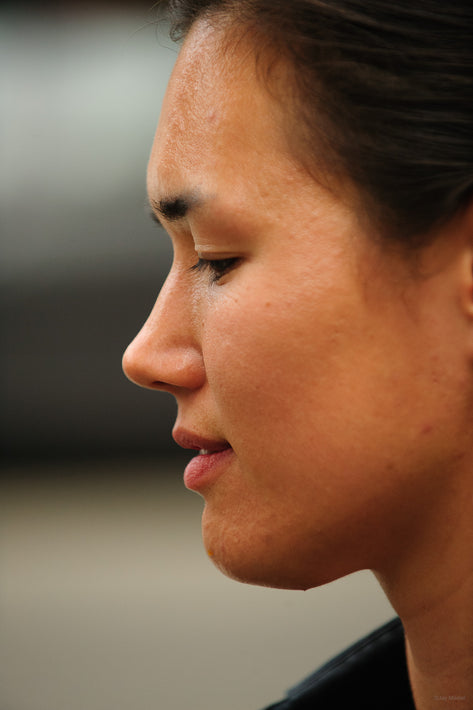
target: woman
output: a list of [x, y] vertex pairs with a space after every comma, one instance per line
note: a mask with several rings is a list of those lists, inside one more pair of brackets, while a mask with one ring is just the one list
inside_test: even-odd
[[171, 3], [174, 31], [185, 39], [166, 94], [148, 169], [148, 194], [154, 214], [171, 236], [175, 256], [172, 268], [149, 319], [124, 356], [125, 374], [139, 385], [174, 394], [179, 410], [173, 436], [179, 445], [199, 452], [185, 470], [185, 485], [204, 496], [203, 535], [208, 553], [224, 573], [249, 583], [305, 590], [364, 568], [373, 570], [403, 623], [394, 622], [293, 692], [279, 708], [340, 707], [433, 709], [442, 701], [473, 709], [473, 56], [473, 9], [467, 1], [307, 0], [176, 0]]

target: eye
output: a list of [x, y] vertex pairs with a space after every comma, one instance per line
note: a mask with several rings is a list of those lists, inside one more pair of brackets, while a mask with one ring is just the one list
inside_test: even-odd
[[191, 267], [190, 271], [195, 272], [203, 272], [208, 271], [211, 284], [212, 283], [217, 283], [220, 279], [234, 268], [239, 263], [240, 259], [237, 257], [218, 259], [207, 259], [200, 257], [197, 263]]

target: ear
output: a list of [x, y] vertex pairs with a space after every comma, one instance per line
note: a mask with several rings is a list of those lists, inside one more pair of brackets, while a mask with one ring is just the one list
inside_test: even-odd
[[465, 210], [462, 211], [453, 221], [457, 233], [458, 243], [461, 250], [461, 257], [459, 274], [460, 300], [461, 305], [464, 315], [471, 321], [473, 329], [473, 201], [471, 201]]
[[445, 224], [438, 228], [431, 242], [420, 254], [420, 280], [424, 293], [424, 304], [429, 314], [433, 315], [440, 329], [438, 333], [444, 343], [454, 344], [457, 349], [462, 341], [465, 348], [461, 348], [473, 365], [473, 200], [467, 206], [456, 214]]

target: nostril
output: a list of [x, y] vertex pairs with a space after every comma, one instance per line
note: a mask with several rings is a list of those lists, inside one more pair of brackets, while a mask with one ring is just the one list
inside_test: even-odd
[[165, 388], [170, 386], [169, 384], [163, 381], [157, 380], [154, 381], [150, 383], [150, 387], [152, 387], [158, 389], [165, 389]]

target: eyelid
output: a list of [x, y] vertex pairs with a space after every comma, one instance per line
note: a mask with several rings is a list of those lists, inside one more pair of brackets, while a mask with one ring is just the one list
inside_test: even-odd
[[237, 258], [237, 257], [234, 251], [230, 252], [221, 251], [203, 246], [200, 245], [195, 247], [195, 251], [198, 258], [199, 262], [206, 263], [211, 263], [225, 261]]
[[188, 270], [191, 272], [203, 272], [209, 269], [210, 273], [210, 281], [212, 284], [217, 282], [224, 276], [235, 268], [241, 260], [241, 257], [223, 256], [216, 259], [206, 258], [199, 255], [198, 261]]

